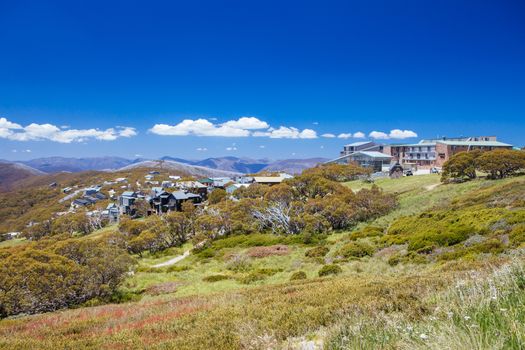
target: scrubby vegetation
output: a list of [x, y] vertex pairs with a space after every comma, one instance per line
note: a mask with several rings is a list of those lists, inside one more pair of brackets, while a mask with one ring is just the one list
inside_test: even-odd
[[520, 150], [500, 149], [496, 149], [491, 151], [483, 152], [476, 150], [469, 152], [461, 152], [452, 156], [443, 166], [442, 181], [458, 181], [471, 180], [477, 178], [477, 171], [486, 173], [490, 179], [502, 179], [506, 177], [512, 176], [521, 171], [525, 171], [525, 152]]
[[[223, 198], [201, 209], [131, 220], [87, 234], [50, 235], [34, 242], [0, 250], [0, 254], [21, 255], [16, 259], [9, 257], [10, 266], [42, 263], [39, 255], [22, 255], [25, 251], [38, 248], [56, 271], [28, 274], [34, 279], [48, 280], [51, 288], [59, 288], [56, 277], [65, 269], [78, 271], [78, 278], [58, 292], [67, 304], [54, 303], [48, 310], [72, 306], [100, 305], [55, 313], [0, 320], [0, 348], [102, 348], [253, 349], [314, 347], [323, 344], [326, 349], [366, 348], [415, 349], [422, 348], [520, 348], [523, 343], [523, 249], [525, 245], [525, 178], [511, 177], [494, 181], [474, 179], [468, 182], [440, 184], [438, 175], [376, 180], [376, 185], [361, 181], [367, 174], [327, 176], [325, 167], [273, 187], [259, 186], [234, 193], [238, 201]], [[109, 259], [136, 258], [135, 273], [126, 274], [133, 262], [127, 260], [109, 287], [101, 286], [83, 299], [68, 299], [79, 280], [101, 281], [83, 271], [97, 259], [70, 259], [91, 249]], [[109, 242], [116, 255], [98, 252], [96, 245]], [[186, 252], [190, 254], [172, 266], [163, 263]], [[98, 272], [113, 268], [112, 261], [93, 268]], [[42, 312], [17, 309], [3, 315]], [[35, 290], [45, 305], [50, 305], [41, 291]], [[99, 305], [107, 301], [127, 304]], [[355, 179], [345, 185], [337, 181]]]
[[0, 317], [24, 313], [36, 313], [56, 310], [61, 308], [78, 305], [96, 298], [102, 300], [109, 300], [131, 267], [133, 260], [120, 245], [120, 241], [111, 239], [97, 240], [66, 239], [42, 241], [0, 251]]

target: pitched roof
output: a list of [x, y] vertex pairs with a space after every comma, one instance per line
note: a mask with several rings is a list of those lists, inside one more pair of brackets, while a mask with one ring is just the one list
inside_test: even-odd
[[374, 151], [357, 151], [357, 152], [350, 154], [349, 157], [351, 157], [355, 155], [362, 154], [369, 157], [374, 158], [380, 158], [389, 159], [393, 157], [391, 156], [380, 152]]
[[274, 177], [268, 176], [264, 176], [260, 177], [254, 177], [254, 181], [260, 183], [281, 183], [284, 179], [285, 178], [278, 176], [279, 177], [272, 176]]
[[356, 142], [349, 144], [348, 144], [344, 146], [349, 146], [354, 147], [361, 146], [367, 144], [372, 143], [372, 141], [362, 141], [360, 142]]
[[176, 191], [172, 193], [176, 200], [184, 200], [194, 198], [200, 198], [200, 196], [192, 193], [181, 191]]
[[511, 147], [512, 145], [497, 141], [454, 141], [445, 140], [441, 141], [436, 141], [439, 143], [456, 146], [476, 146], [495, 147]]

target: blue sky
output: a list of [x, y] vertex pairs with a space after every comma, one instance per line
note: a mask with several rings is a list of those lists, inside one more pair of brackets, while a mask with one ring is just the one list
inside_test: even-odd
[[[361, 131], [367, 140], [371, 132], [378, 131], [382, 142], [412, 142], [422, 137], [496, 134], [500, 140], [525, 146], [525, 3], [521, 1], [304, 1], [150, 1], [0, 2], [0, 119], [0, 159], [25, 159], [46, 156], [92, 156], [157, 157], [165, 155], [195, 159], [213, 156], [232, 155], [275, 159], [336, 156], [343, 144], [362, 139], [353, 137]], [[346, 134], [347, 138], [327, 138], [322, 134]], [[410, 136], [416, 133], [418, 138], [398, 138]]]

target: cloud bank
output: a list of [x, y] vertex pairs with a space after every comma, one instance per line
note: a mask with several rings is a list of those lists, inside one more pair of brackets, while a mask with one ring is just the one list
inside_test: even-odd
[[91, 139], [111, 141], [121, 137], [131, 137], [137, 135], [135, 128], [130, 127], [118, 126], [115, 128], [110, 128], [103, 130], [93, 128], [89, 129], [69, 129], [65, 130], [52, 124], [42, 124], [32, 123], [26, 126], [11, 122], [5, 118], [0, 118], [0, 138], [3, 138], [15, 141], [42, 141], [46, 140], [61, 143], [84, 142]]
[[221, 124], [213, 123], [206, 119], [201, 118], [194, 120], [190, 119], [186, 119], [176, 125], [162, 124], [156, 124], [148, 131], [154, 134], [166, 136], [199, 136], [222, 137], [247, 137], [251, 136], [260, 137], [278, 138], [301, 139], [313, 139], [317, 138], [317, 132], [311, 129], [306, 129], [300, 130], [294, 127], [281, 126], [277, 128], [270, 127], [268, 123], [255, 117], [242, 117], [237, 120], [231, 120]]

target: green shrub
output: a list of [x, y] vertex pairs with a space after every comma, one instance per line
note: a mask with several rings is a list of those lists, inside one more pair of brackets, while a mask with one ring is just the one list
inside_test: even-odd
[[202, 280], [206, 282], [210, 282], [211, 283], [220, 281], [230, 279], [230, 276], [218, 274], [219, 275], [212, 275], [204, 277]]
[[166, 273], [167, 272], [179, 272], [186, 271], [191, 269], [191, 267], [186, 265], [181, 266], [177, 265], [172, 265], [164, 269]]
[[517, 246], [524, 242], [525, 242], [525, 224], [520, 224], [513, 227], [509, 235], [510, 241], [512, 245]]
[[370, 256], [375, 252], [375, 248], [370, 244], [366, 242], [359, 241], [357, 242], [351, 242], [346, 244], [338, 250], [337, 255], [347, 258], [354, 257], [361, 258], [359, 257]]
[[331, 275], [336, 275], [341, 273], [342, 271], [341, 267], [339, 265], [333, 264], [329, 264], [331, 265], [325, 265], [320, 269], [318, 273], [319, 277], [321, 277]]
[[206, 248], [197, 253], [196, 256], [202, 259], [207, 259], [212, 258], [216, 255], [216, 251], [213, 249], [209, 247], [207, 248]]
[[329, 248], [323, 246], [319, 246], [317, 247], [316, 247], [306, 251], [305, 254], [306, 257], [323, 257], [329, 252]]
[[307, 279], [307, 276], [305, 272], [303, 271], [297, 271], [293, 273], [290, 278], [290, 281], [298, 280], [302, 280]]

